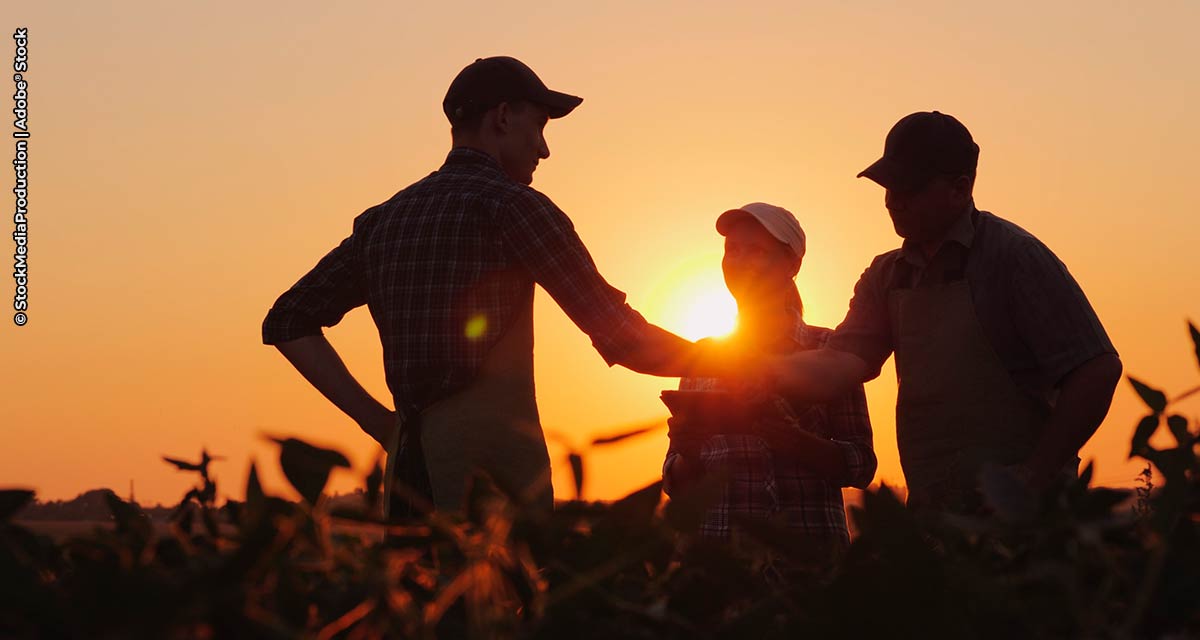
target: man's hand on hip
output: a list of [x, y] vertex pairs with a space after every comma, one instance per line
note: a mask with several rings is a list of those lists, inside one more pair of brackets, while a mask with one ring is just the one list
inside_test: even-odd
[[321, 393], [362, 428], [369, 435], [387, 449], [390, 437], [397, 435], [398, 430], [396, 412], [388, 408], [371, 396], [348, 371], [339, 355], [323, 335], [305, 337], [275, 345], [290, 363]]
[[398, 438], [400, 427], [397, 412], [380, 407], [380, 411], [376, 412], [366, 419], [358, 422], [361, 429], [387, 450], [394, 438]]

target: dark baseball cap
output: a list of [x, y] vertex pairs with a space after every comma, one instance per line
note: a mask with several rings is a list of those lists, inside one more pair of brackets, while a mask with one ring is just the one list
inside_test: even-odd
[[582, 102], [581, 98], [549, 89], [527, 65], [512, 57], [498, 56], [478, 59], [460, 71], [451, 83], [443, 102], [443, 110], [448, 119], [453, 123], [486, 111], [503, 102], [523, 100], [543, 105], [549, 109], [549, 118], [561, 118], [569, 113]]
[[866, 177], [888, 189], [912, 190], [921, 188], [938, 175], [975, 175], [980, 149], [965, 126], [952, 116], [937, 111], [912, 113], [899, 120], [892, 128], [886, 137], [883, 157], [859, 173], [857, 177]]

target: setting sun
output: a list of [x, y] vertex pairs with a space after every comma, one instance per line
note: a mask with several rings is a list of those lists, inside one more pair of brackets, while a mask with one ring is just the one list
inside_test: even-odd
[[737, 310], [734, 300], [724, 288], [700, 290], [685, 304], [680, 314], [679, 329], [681, 335], [691, 340], [709, 337], [719, 337], [730, 333], [735, 327]]
[[649, 308], [653, 315], [652, 320], [690, 340], [728, 335], [735, 328], [737, 312], [736, 303], [726, 288], [720, 268], [720, 254], [701, 256], [683, 263], [667, 273], [655, 290], [653, 302]]

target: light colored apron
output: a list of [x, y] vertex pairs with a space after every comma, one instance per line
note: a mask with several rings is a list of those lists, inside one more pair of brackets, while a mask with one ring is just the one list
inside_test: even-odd
[[[440, 511], [459, 511], [463, 509], [468, 478], [475, 469], [486, 471], [498, 485], [516, 491], [528, 504], [548, 510], [554, 508], [549, 457], [536, 406], [533, 364], [533, 289], [531, 284], [508, 329], [488, 353], [477, 372], [477, 377], [468, 387], [431, 405], [420, 414], [420, 437], [436, 509]], [[399, 442], [398, 434], [395, 443], [389, 443], [384, 498], [385, 517], [390, 506]]]
[[950, 510], [969, 508], [977, 495], [978, 475], [985, 464], [1011, 465], [1027, 461], [1049, 416], [1049, 406], [1018, 387], [991, 346], [976, 315], [968, 282], [962, 280], [946, 284], [892, 291], [889, 300], [899, 391], [897, 407], [897, 439], [911, 507]]

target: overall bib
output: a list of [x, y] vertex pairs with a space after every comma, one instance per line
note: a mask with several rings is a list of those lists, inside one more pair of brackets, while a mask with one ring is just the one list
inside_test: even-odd
[[978, 507], [978, 474], [985, 464], [1011, 465], [1025, 462], [1039, 439], [1049, 415], [1048, 406], [1017, 386], [990, 344], [976, 315], [968, 282], [964, 279], [951, 283], [891, 291], [889, 302], [899, 387], [897, 407], [897, 437], [900, 457], [908, 488], [910, 506], [917, 509], [968, 510]]
[[[423, 455], [434, 507], [441, 512], [463, 510], [467, 481], [474, 469], [485, 470], [499, 486], [513, 490], [531, 505], [548, 510], [554, 508], [549, 457], [536, 406], [533, 364], [533, 289], [531, 285], [508, 329], [488, 353], [478, 370], [474, 381], [466, 388], [427, 407], [417, 418], [418, 439]], [[396, 478], [395, 460], [399, 442], [398, 437], [394, 447], [389, 447], [384, 498], [385, 514], [391, 503], [392, 488]]]

